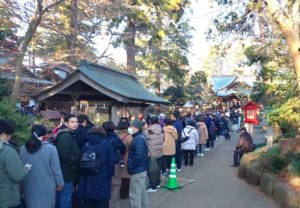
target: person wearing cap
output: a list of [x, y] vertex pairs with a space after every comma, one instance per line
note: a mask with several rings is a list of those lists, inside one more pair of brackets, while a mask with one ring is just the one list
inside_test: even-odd
[[131, 177], [130, 182], [130, 188], [129, 193], [131, 205], [132, 208], [149, 208], [148, 202], [148, 198], [146, 190], [147, 186], [147, 181], [148, 159], [148, 149], [145, 136], [142, 133], [142, 123], [138, 120], [134, 120], [130, 122], [130, 126], [128, 129], [128, 133], [134, 137], [132, 141], [129, 149], [128, 160], [128, 172]]
[[21, 203], [20, 199], [19, 186], [21, 182], [26, 176], [29, 170], [25, 168], [16, 150], [9, 142], [12, 135], [14, 131], [13, 125], [8, 121], [0, 118], [0, 207], [7, 208], [21, 208]]
[[253, 151], [253, 146], [254, 148], [253, 141], [253, 140], [251, 136], [247, 131], [245, 127], [244, 126], [241, 130], [241, 132], [239, 140], [235, 148], [234, 152], [233, 161], [233, 165], [230, 166], [234, 167], [238, 167], [240, 163], [240, 161], [244, 153], [251, 152]]
[[29, 140], [21, 147], [20, 154], [21, 159], [24, 165], [29, 163], [31, 166], [31, 170], [27, 176], [24, 180], [22, 184], [25, 198], [25, 203], [26, 207], [31, 208], [45, 208], [54, 207], [55, 203], [55, 197], [56, 191], [61, 191], [63, 187], [64, 183], [57, 151], [55, 147], [42, 139], [47, 135], [48, 131], [46, 127], [42, 125], [34, 125], [31, 130], [31, 136]]

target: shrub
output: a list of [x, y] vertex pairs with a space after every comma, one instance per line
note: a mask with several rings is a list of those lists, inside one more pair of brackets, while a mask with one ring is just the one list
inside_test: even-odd
[[15, 130], [14, 134], [12, 136], [12, 141], [19, 145], [23, 144], [25, 140], [29, 139], [30, 134], [29, 127], [29, 117], [21, 115], [17, 110], [14, 104], [7, 98], [6, 98], [0, 101], [0, 118], [8, 120], [14, 124]]
[[295, 155], [294, 155], [293, 159], [289, 166], [289, 170], [292, 176], [299, 177], [300, 177], [300, 155], [299, 153]]
[[287, 154], [285, 157], [281, 157], [280, 154], [280, 149], [277, 145], [276, 147], [272, 147], [268, 149], [264, 152], [262, 152], [258, 158], [258, 161], [261, 167], [266, 170], [269, 171], [276, 173], [278, 173], [282, 171], [287, 167], [291, 160], [293, 156], [293, 154], [291, 153]]
[[267, 114], [268, 121], [273, 124], [273, 123], [277, 123], [280, 126], [282, 133], [284, 137], [294, 137], [298, 134], [300, 133], [300, 99], [298, 98], [292, 98], [279, 105], [273, 106], [272, 108]]

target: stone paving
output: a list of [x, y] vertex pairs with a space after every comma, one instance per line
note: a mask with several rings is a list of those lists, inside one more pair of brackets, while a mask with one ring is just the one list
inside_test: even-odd
[[[229, 141], [221, 139], [217, 140], [215, 149], [206, 153], [205, 157], [196, 157], [194, 167], [184, 166], [183, 165], [182, 172], [177, 173], [177, 177], [181, 177], [187, 179], [193, 179], [197, 181], [191, 184], [190, 184], [175, 192], [171, 192], [167, 190], [161, 189], [154, 193], [148, 193], [150, 204], [149, 208], [222, 208], [241, 208], [245, 207], [250, 208], [280, 208], [273, 200], [269, 198], [255, 186], [250, 185], [237, 177], [237, 168], [231, 168], [233, 150], [238, 138], [238, 133], [232, 133], [232, 140]], [[129, 208], [130, 206], [129, 200], [123, 200], [122, 203], [121, 208]]]

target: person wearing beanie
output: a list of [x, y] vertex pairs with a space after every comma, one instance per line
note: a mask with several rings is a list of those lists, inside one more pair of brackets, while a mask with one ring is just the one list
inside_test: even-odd
[[130, 180], [130, 176], [127, 171], [128, 163], [128, 158], [129, 148], [132, 140], [132, 136], [128, 133], [128, 129], [129, 125], [127, 122], [128, 121], [120, 121], [117, 126], [118, 134], [119, 137], [125, 145], [126, 149], [124, 156], [122, 159], [124, 162], [124, 167], [120, 167], [119, 170], [120, 170], [121, 180], [120, 197], [121, 199], [125, 199], [129, 197], [129, 190]]
[[43, 141], [48, 132], [47, 128], [43, 125], [34, 125], [31, 130], [31, 136], [24, 146], [21, 147], [20, 154], [21, 159], [24, 165], [30, 163], [31, 169], [27, 176], [23, 182], [23, 188], [25, 199], [25, 204], [27, 208], [45, 208], [54, 207], [55, 203], [55, 199], [56, 191], [61, 191], [63, 187], [64, 183], [57, 151], [55, 147], [47, 142], [48, 141]]
[[130, 196], [131, 207], [138, 208], [149, 208], [148, 202], [148, 198], [146, 190], [147, 186], [147, 181], [148, 159], [148, 149], [147, 145], [146, 138], [142, 133], [142, 122], [136, 120], [130, 121], [130, 126], [128, 129], [128, 133], [133, 136], [132, 142], [131, 142], [128, 155], [128, 172], [131, 177], [130, 182], [129, 196]]
[[21, 207], [20, 195], [19, 190], [19, 186], [21, 182], [26, 176], [28, 172], [22, 163], [15, 148], [9, 143], [11, 136], [14, 132], [14, 128], [12, 124], [8, 121], [0, 118], [0, 207], [4, 208], [8, 208]]

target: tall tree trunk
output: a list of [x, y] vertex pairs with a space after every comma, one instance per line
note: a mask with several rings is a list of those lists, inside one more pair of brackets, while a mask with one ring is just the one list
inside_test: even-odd
[[136, 47], [135, 42], [136, 32], [136, 28], [135, 24], [133, 20], [132, 20], [128, 22], [127, 29], [125, 30], [126, 34], [125, 33], [126, 40], [125, 40], [127, 59], [127, 71], [132, 74], [135, 75], [136, 75]]
[[78, 0], [71, 0], [70, 13], [70, 40], [68, 49], [69, 51], [68, 61], [72, 66], [76, 66], [79, 60], [78, 59], [76, 48], [76, 43], [78, 35]]
[[27, 48], [36, 30], [42, 19], [42, 14], [40, 8], [37, 8], [37, 9], [29, 24], [28, 28], [25, 34], [24, 40], [23, 40], [21, 48], [19, 53], [17, 57], [16, 65], [15, 72], [16, 70], [15, 80], [14, 84], [13, 89], [11, 100], [15, 103], [17, 99], [19, 94], [19, 90], [21, 82], [22, 72], [22, 65], [24, 58], [25, 55], [27, 51]]
[[[300, 91], [300, 50], [299, 29], [299, 25], [295, 25], [300, 23], [299, 22], [299, 12], [296, 18], [297, 21], [293, 20], [290, 16], [286, 14], [279, 2], [280, 1], [274, 0], [266, 0], [267, 4], [267, 9], [271, 16], [272, 16], [282, 32], [286, 40], [289, 47], [289, 53], [291, 57], [294, 69], [295, 74], [297, 79], [298, 88]], [[298, 10], [300, 2], [299, 0], [295, 0], [294, 7]], [[296, 9], [293, 9], [293, 14], [295, 10]]]
[[24, 58], [25, 55], [27, 51], [27, 48], [33, 37], [35, 32], [36, 32], [37, 28], [41, 21], [44, 14], [50, 10], [53, 7], [63, 2], [65, 0], [58, 0], [49, 5], [44, 8], [43, 7], [43, 0], [37, 0], [37, 6], [35, 12], [32, 17], [30, 21], [22, 43], [20, 51], [18, 54], [17, 58], [15, 72], [16, 70], [15, 80], [12, 93], [11, 100], [14, 104], [15, 103], [17, 99], [19, 94], [19, 90], [21, 82], [22, 72], [22, 65]]

